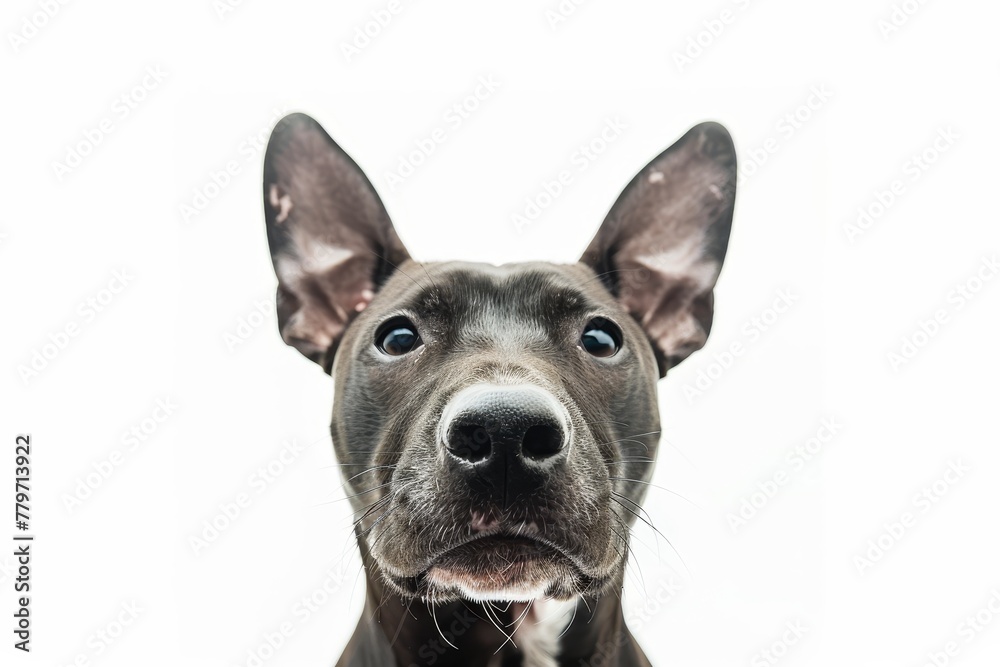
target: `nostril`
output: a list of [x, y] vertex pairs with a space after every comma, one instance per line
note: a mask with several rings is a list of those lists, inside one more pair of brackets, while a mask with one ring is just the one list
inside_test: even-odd
[[563, 433], [561, 429], [545, 424], [538, 424], [527, 429], [522, 440], [522, 451], [525, 456], [534, 460], [542, 460], [553, 456], [560, 452], [563, 446]]
[[485, 427], [474, 424], [461, 424], [451, 427], [448, 442], [448, 450], [457, 457], [470, 462], [478, 462], [488, 457], [491, 450], [491, 439]]

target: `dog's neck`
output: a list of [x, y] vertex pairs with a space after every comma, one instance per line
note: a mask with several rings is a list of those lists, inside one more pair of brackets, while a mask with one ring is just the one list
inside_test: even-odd
[[430, 665], [445, 667], [573, 667], [599, 665], [610, 667], [648, 667], [649, 663], [625, 626], [619, 591], [596, 598], [581, 598], [571, 601], [538, 600], [531, 603], [486, 603], [461, 601], [431, 606], [419, 600], [406, 600], [385, 588], [376, 564], [365, 558], [366, 582], [366, 604], [356, 630], [338, 663], [338, 667], [408, 667]]

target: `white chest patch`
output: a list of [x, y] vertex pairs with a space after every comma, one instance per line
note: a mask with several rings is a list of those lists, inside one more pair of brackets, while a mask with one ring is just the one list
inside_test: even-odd
[[576, 599], [565, 601], [539, 599], [533, 602], [522, 623], [517, 628], [513, 636], [516, 644], [524, 656], [524, 667], [559, 667], [556, 658], [559, 653], [559, 638], [571, 621], [577, 603]]

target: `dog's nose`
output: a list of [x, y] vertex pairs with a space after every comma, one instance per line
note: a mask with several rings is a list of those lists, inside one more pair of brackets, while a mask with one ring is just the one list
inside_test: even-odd
[[476, 464], [501, 456], [513, 455], [530, 463], [543, 463], [565, 454], [569, 443], [571, 426], [568, 411], [551, 393], [532, 385], [502, 385], [482, 384], [470, 387], [458, 393], [449, 403], [441, 419], [440, 436], [443, 444], [451, 455], [465, 462]]

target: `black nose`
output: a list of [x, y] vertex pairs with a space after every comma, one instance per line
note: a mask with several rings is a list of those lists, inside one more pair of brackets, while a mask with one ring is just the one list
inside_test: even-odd
[[566, 450], [569, 438], [569, 417], [564, 407], [548, 392], [530, 385], [505, 386], [493, 385], [477, 385], [463, 391], [454, 397], [446, 409], [442, 419], [443, 444], [452, 455], [461, 460], [474, 464], [512, 454], [529, 462], [540, 463], [558, 456]]

